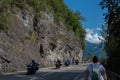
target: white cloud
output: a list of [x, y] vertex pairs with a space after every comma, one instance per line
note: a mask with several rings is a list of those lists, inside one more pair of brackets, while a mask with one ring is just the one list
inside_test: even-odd
[[97, 27], [96, 30], [101, 31], [102, 31], [102, 29]]
[[[86, 29], [86, 33], [87, 31], [86, 36], [86, 40], [92, 43], [97, 43], [95, 44], [101, 43], [102, 38], [103, 40], [102, 36], [99, 35], [95, 30], [96, 29]], [[100, 28], [96, 28], [97, 32], [98, 31], [102, 30]]]

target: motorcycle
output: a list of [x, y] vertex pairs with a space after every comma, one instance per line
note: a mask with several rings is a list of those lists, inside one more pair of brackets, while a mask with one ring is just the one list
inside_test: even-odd
[[39, 68], [39, 64], [35, 64], [33, 65], [27, 65], [27, 75], [35, 74], [36, 72]]
[[70, 65], [70, 61], [68, 60], [66, 61], [65, 62], [65, 66], [69, 66]]
[[60, 60], [57, 60], [56, 64], [55, 62], [56, 69], [60, 68], [61, 64], [62, 65]]

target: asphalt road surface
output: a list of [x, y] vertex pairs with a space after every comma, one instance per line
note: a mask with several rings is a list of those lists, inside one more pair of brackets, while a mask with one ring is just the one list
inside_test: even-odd
[[26, 72], [19, 72], [8, 74], [0, 75], [0, 80], [84, 80], [84, 73], [86, 66], [86, 64], [83, 64], [79, 65], [74, 65], [67, 67], [63, 66], [59, 69], [56, 69], [52, 67], [46, 68], [40, 68], [39, 72], [38, 70], [36, 74], [30, 75], [26, 75]]

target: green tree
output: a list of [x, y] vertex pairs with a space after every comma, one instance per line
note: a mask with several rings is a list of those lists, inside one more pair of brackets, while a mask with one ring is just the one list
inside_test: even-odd
[[87, 59], [89, 60], [93, 60], [92, 59], [94, 55], [91, 51], [90, 53], [89, 51]]
[[106, 59], [106, 55], [105, 50], [101, 49], [99, 52], [101, 56], [101, 59]]
[[119, 55], [120, 49], [120, 33], [119, 35], [120, 31], [120, 0], [102, 0], [100, 4], [102, 9], [107, 9], [107, 13], [105, 13], [105, 19], [106, 25], [103, 27], [105, 27], [104, 31], [105, 35], [104, 33], [105, 40], [106, 50], [108, 54], [108, 68], [114, 72], [118, 73], [119, 75], [120, 73], [120, 68], [119, 70], [120, 66], [120, 62], [118, 62], [120, 59], [120, 53]]

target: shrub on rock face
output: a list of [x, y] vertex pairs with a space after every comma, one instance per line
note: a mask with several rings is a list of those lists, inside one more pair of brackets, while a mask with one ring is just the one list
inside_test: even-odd
[[2, 31], [7, 33], [8, 29], [8, 27], [6, 22], [6, 18], [1, 14], [0, 15], [0, 33]]

